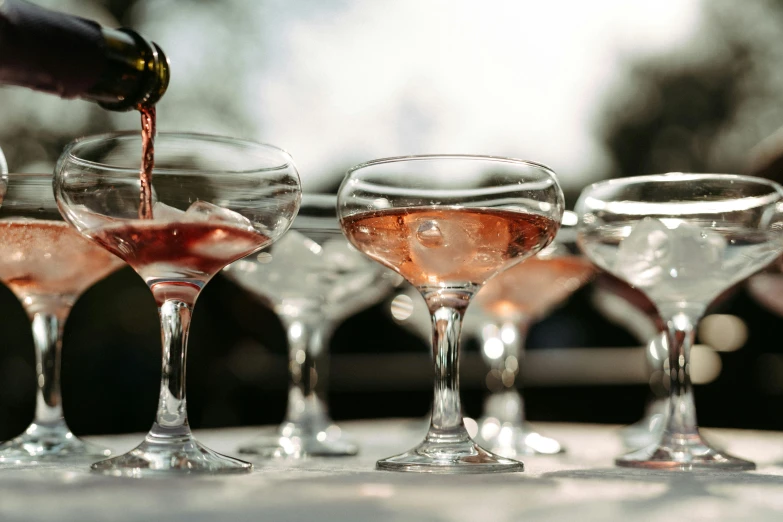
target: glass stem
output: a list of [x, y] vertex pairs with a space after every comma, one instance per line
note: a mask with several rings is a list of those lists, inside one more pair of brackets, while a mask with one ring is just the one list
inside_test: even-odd
[[430, 310], [433, 328], [433, 338], [432, 343], [435, 380], [431, 424], [426, 440], [432, 442], [465, 441], [470, 439], [463, 422], [459, 388], [459, 341], [463, 317], [472, 293], [445, 294], [439, 292], [424, 296]]
[[185, 381], [186, 375], [186, 355], [188, 335], [192, 312], [193, 304], [174, 299], [166, 299], [159, 308], [159, 312], [161, 324], [163, 357], [162, 364], [162, 377], [158, 409], [155, 422], [149, 436], [166, 438], [191, 436], [187, 417]]
[[326, 418], [328, 414], [323, 396], [325, 392], [326, 374], [328, 367], [328, 342], [331, 326], [324, 318], [311, 316], [304, 320], [300, 318], [285, 320], [287, 339], [289, 346], [289, 374], [290, 378], [289, 397], [286, 415], [286, 422], [295, 422], [316, 421]]
[[34, 425], [51, 426], [64, 423], [61, 401], [60, 375], [63, 320], [67, 315], [68, 309], [59, 313], [53, 313], [39, 312], [32, 315], [32, 329], [36, 358], [37, 389]]
[[[497, 357], [490, 360], [490, 365], [494, 374], [492, 380], [498, 383], [492, 390], [485, 403], [484, 416], [497, 418], [501, 423], [523, 424], [525, 420], [524, 400], [517, 382], [521, 364], [524, 357], [524, 347], [526, 338], [531, 322], [529, 318], [524, 318], [513, 322], [509, 321], [496, 324], [496, 335], [503, 347], [502, 353]], [[482, 339], [485, 343], [488, 338]]]
[[694, 341], [695, 333], [694, 327], [698, 320], [683, 312], [679, 312], [671, 316], [667, 323], [669, 338], [669, 353], [670, 391], [666, 432], [667, 436], [678, 438], [698, 437], [698, 430], [694, 398], [689, 373], [689, 363], [690, 351]]
[[648, 417], [661, 414], [665, 411], [668, 404], [668, 399], [663, 392], [666, 388], [664, 368], [664, 361], [669, 357], [669, 352], [668, 348], [670, 335], [668, 329], [664, 329], [647, 343], [646, 351], [646, 367], [649, 378], [649, 394], [645, 411], [645, 416]]

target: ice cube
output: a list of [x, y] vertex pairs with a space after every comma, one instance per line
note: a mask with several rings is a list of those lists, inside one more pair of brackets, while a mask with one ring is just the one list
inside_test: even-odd
[[445, 246], [445, 240], [439, 224], [436, 220], [427, 220], [420, 223], [416, 233], [416, 238], [420, 244], [428, 248], [435, 248]]
[[445, 276], [454, 272], [467, 263], [473, 261], [477, 250], [472, 245], [469, 231], [461, 223], [444, 219], [424, 219], [417, 222], [411, 223], [413, 235], [410, 241], [411, 245], [410, 249], [412, 261], [424, 271], [437, 276]]
[[718, 232], [682, 221], [672, 220], [670, 228], [660, 220], [648, 217], [637, 223], [629, 235], [620, 245], [615, 263], [616, 272], [633, 285], [643, 288], [648, 288], [668, 283], [668, 285], [688, 285], [702, 279], [714, 277], [721, 272], [725, 251], [727, 244], [725, 238]]
[[719, 233], [709, 228], [705, 228], [685, 222], [681, 222], [670, 231], [670, 237], [673, 247], [673, 259], [666, 268], [670, 277], [681, 280], [685, 279], [692, 280], [708, 278], [717, 274], [721, 271], [727, 243], [726, 239]]
[[319, 246], [306, 236], [295, 230], [290, 230], [276, 242], [271, 249], [271, 253], [274, 261], [278, 266], [284, 267], [289, 270], [299, 264], [305, 266], [309, 266], [319, 262], [321, 250]]
[[225, 229], [218, 228], [214, 230], [199, 242], [192, 245], [190, 250], [192, 254], [206, 258], [223, 259], [235, 258], [251, 252], [259, 246], [258, 241], [251, 236], [247, 235], [238, 236], [229, 232]]
[[202, 200], [197, 200], [188, 207], [184, 214], [184, 221], [203, 221], [218, 222], [235, 225], [241, 228], [249, 229], [253, 228], [252, 222], [247, 218], [236, 212]]
[[176, 208], [165, 204], [157, 200], [153, 205], [152, 209], [153, 219], [158, 221], [173, 222], [184, 221], [185, 211]]
[[669, 239], [669, 229], [658, 219], [647, 217], [634, 224], [629, 235], [620, 243], [615, 261], [615, 272], [632, 285], [644, 288], [658, 284], [662, 280], [664, 267], [669, 264], [672, 255]]

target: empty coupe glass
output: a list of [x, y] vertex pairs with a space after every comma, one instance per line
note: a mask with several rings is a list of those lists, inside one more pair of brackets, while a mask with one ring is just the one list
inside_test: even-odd
[[665, 323], [660, 317], [654, 304], [642, 293], [621, 280], [607, 273], [602, 273], [595, 279], [592, 303], [606, 318], [629, 331], [645, 349], [645, 361], [649, 380], [650, 392], [646, 403], [643, 417], [633, 424], [623, 427], [620, 431], [620, 437], [625, 447], [630, 451], [648, 446], [658, 441], [664, 428], [664, 418], [668, 403], [666, 377], [664, 363], [668, 358], [668, 335]]
[[643, 292], [655, 305], [668, 328], [670, 395], [665, 428], [658, 443], [616, 459], [620, 466], [672, 469], [754, 469], [753, 463], [732, 456], [712, 447], [703, 439], [698, 430], [689, 373], [689, 354], [696, 326], [709, 304], [725, 290], [771, 263], [783, 250], [780, 233], [783, 217], [780, 212], [783, 187], [764, 179], [731, 175], [674, 173], [612, 180], [591, 185], [582, 192], [576, 207], [581, 218], [578, 242], [588, 257], [600, 267]]
[[380, 263], [396, 271], [419, 290], [427, 303], [432, 319], [435, 384], [431, 423], [426, 439], [412, 451], [378, 461], [378, 468], [388, 470], [453, 473], [522, 471], [523, 463], [495, 455], [478, 446], [470, 437], [463, 423], [458, 382], [459, 339], [463, 315], [472, 297], [490, 278], [539, 251], [551, 242], [557, 232], [563, 211], [563, 196], [553, 172], [541, 165], [519, 160], [482, 156], [435, 155], [382, 159], [359, 165], [349, 171], [339, 190], [338, 211], [344, 233], [355, 247]]
[[37, 387], [36, 406], [33, 422], [22, 435], [0, 445], [0, 463], [13, 465], [49, 462], [80, 461], [87, 463], [109, 455], [111, 451], [81, 441], [72, 434], [64, 420], [60, 392], [60, 369], [63, 326], [73, 305], [81, 294], [95, 283], [123, 265], [121, 260], [83, 237], [65, 222], [60, 215], [54, 198], [51, 174], [10, 174], [3, 182], [5, 192], [0, 210], [0, 280], [11, 289], [21, 302], [31, 321], [36, 358]]
[[93, 469], [111, 474], [135, 476], [149, 472], [242, 472], [251, 470], [251, 464], [216, 453], [197, 442], [191, 434], [186, 411], [185, 380], [186, 347], [191, 314], [200, 291], [213, 275], [229, 264], [275, 241], [288, 229], [298, 209], [300, 198], [299, 178], [290, 156], [281, 149], [248, 141], [207, 135], [162, 133], [156, 137], [152, 192], [153, 198], [152, 219], [139, 219], [141, 138], [137, 132], [85, 137], [70, 144], [63, 153], [56, 168], [55, 193], [63, 217], [85, 236], [127, 262], [147, 283], [158, 305], [162, 332], [163, 360], [160, 396], [156, 419], [144, 442], [128, 453], [93, 465]]
[[273, 457], [336, 456], [357, 454], [358, 446], [330, 419], [326, 399], [329, 340], [335, 328], [345, 319], [381, 300], [388, 293], [399, 276], [366, 258], [345, 239], [336, 216], [336, 199], [334, 195], [305, 194], [297, 217], [288, 233], [262, 253], [249, 256], [225, 268], [225, 275], [270, 305], [280, 318], [286, 330], [289, 349], [289, 394], [285, 420], [274, 434], [263, 434], [240, 448], [240, 452]]

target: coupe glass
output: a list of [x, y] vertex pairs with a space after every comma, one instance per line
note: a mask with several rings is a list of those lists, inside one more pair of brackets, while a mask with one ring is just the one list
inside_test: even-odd
[[398, 272], [420, 292], [427, 303], [433, 325], [434, 397], [429, 433], [420, 445], [406, 453], [378, 461], [377, 468], [387, 470], [456, 473], [522, 471], [523, 463], [492, 454], [478, 446], [470, 437], [463, 423], [459, 393], [458, 366], [459, 338], [463, 316], [472, 297], [493, 276], [539, 251], [551, 242], [557, 232], [563, 211], [563, 196], [553, 172], [541, 165], [519, 160], [482, 156], [433, 155], [383, 159], [359, 165], [349, 171], [339, 190], [338, 209], [343, 232], [356, 247], [373, 259]]
[[162, 332], [163, 358], [161, 387], [156, 419], [145, 441], [126, 454], [94, 464], [92, 469], [110, 474], [137, 476], [149, 472], [199, 472], [220, 473], [250, 471], [248, 463], [216, 453], [197, 442], [191, 434], [186, 413], [185, 376], [186, 348], [191, 314], [199, 292], [214, 274], [230, 263], [274, 242], [288, 229], [299, 207], [300, 189], [298, 174], [289, 155], [277, 148], [248, 141], [207, 135], [162, 133], [157, 136], [153, 180], [153, 219], [139, 219], [141, 139], [138, 133], [122, 133], [82, 138], [67, 146], [56, 167], [55, 194], [64, 218], [86, 237], [127, 262], [147, 283], [158, 305]]
[[645, 407], [644, 416], [636, 422], [621, 429], [620, 436], [624, 446], [629, 450], [641, 449], [658, 441], [663, 430], [663, 423], [668, 403], [666, 378], [664, 364], [668, 357], [668, 335], [666, 325], [660, 317], [656, 306], [642, 293], [621, 280], [607, 273], [602, 273], [595, 279], [592, 303], [609, 320], [628, 330], [645, 348], [645, 361], [649, 380], [650, 392]]
[[341, 231], [336, 215], [336, 195], [305, 194], [297, 217], [288, 233], [264, 252], [249, 256], [226, 267], [224, 274], [271, 306], [285, 326], [289, 348], [289, 394], [285, 420], [274, 434], [263, 434], [240, 448], [240, 452], [270, 457], [339, 456], [357, 454], [358, 446], [330, 419], [326, 401], [329, 340], [335, 328], [345, 319], [380, 300], [388, 293], [399, 276], [366, 258], [348, 243]]
[[10, 174], [3, 182], [5, 192], [0, 210], [0, 279], [20, 300], [31, 321], [36, 360], [37, 390], [34, 420], [24, 433], [0, 446], [0, 463], [12, 465], [85, 460], [92, 461], [109, 455], [111, 451], [81, 441], [72, 434], [65, 422], [61, 403], [60, 382], [61, 347], [63, 326], [75, 301], [89, 287], [123, 265], [122, 261], [84, 238], [63, 221], [54, 199], [51, 174]]
[[524, 455], [555, 454], [563, 451], [562, 445], [556, 440], [539, 434], [525, 420], [523, 397], [518, 388], [517, 376], [524, 357], [523, 352], [527, 333], [532, 324], [542, 319], [590, 280], [594, 272], [594, 265], [583, 256], [572, 253], [566, 245], [570, 242], [573, 246], [574, 228], [562, 227], [553, 243], [534, 256], [510, 268], [488, 282], [478, 293], [470, 310], [466, 315], [465, 330], [474, 333], [479, 341], [482, 355], [490, 368], [486, 380], [490, 393], [485, 402], [483, 417], [479, 419], [476, 440], [481, 446], [499, 455], [512, 458]]
[[689, 354], [694, 338], [695, 329], [707, 306], [725, 290], [771, 263], [783, 250], [779, 229], [783, 226], [783, 216], [780, 212], [783, 187], [764, 179], [730, 175], [673, 173], [612, 180], [591, 185], [582, 192], [576, 208], [581, 218], [578, 242], [584, 251], [597, 265], [643, 292], [655, 305], [666, 324], [669, 335], [669, 353], [670, 395], [665, 427], [659, 442], [616, 459], [619, 466], [671, 469], [754, 469], [753, 463], [732, 456], [710, 446], [699, 434], [689, 374]]

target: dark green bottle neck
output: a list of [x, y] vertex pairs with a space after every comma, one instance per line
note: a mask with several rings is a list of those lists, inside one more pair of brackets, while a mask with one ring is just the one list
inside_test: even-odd
[[41, 7], [24, 0], [0, 0], [0, 83], [25, 87], [67, 98], [81, 98], [93, 101], [108, 109], [117, 111], [139, 109], [153, 106], [165, 92], [169, 79], [169, 63], [161, 48], [129, 29], [111, 29], [103, 27], [93, 21]]
[[105, 67], [97, 82], [80, 97], [97, 102], [107, 110], [122, 111], [154, 106], [166, 91], [170, 77], [169, 62], [162, 49], [153, 42], [149, 42], [133, 30], [127, 29], [113, 29], [103, 28]]

